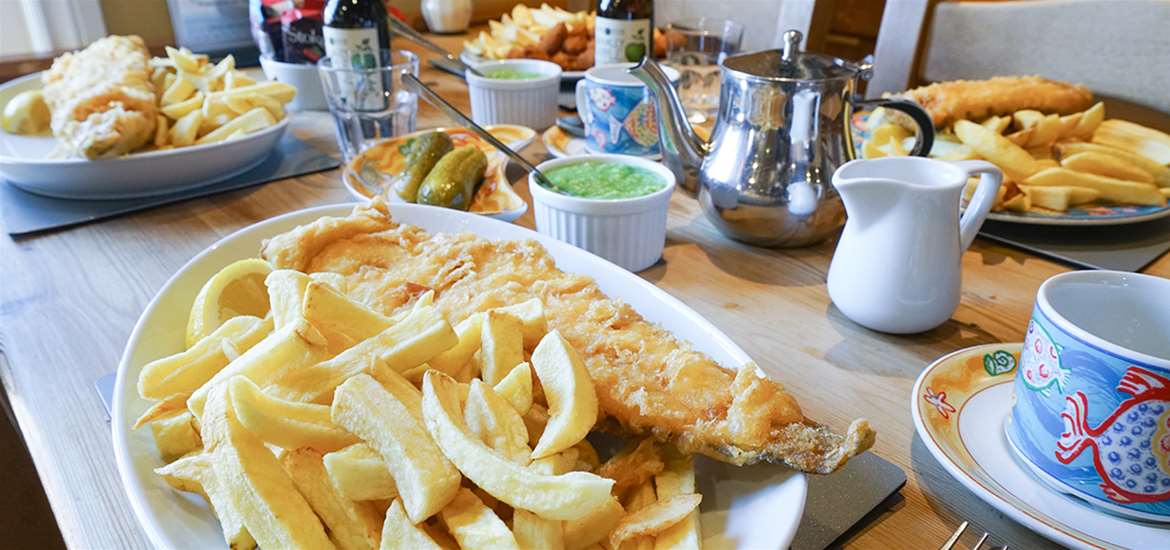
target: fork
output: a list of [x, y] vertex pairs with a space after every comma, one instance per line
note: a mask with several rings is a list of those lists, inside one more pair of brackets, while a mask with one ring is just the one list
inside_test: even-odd
[[[959, 538], [968, 526], [969, 522], [963, 521], [951, 536], [940, 548], [940, 550], [952, 550], [952, 549]], [[979, 550], [989, 537], [989, 533], [984, 532], [978, 541], [970, 550]], [[1004, 545], [997, 550], [1008, 550], [1008, 546]]]

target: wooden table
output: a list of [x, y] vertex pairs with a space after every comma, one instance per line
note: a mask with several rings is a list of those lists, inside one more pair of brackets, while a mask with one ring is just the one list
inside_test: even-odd
[[[867, 417], [879, 433], [874, 452], [900, 466], [910, 479], [893, 505], [854, 528], [844, 542], [857, 548], [936, 548], [965, 519], [973, 524], [962, 541], [967, 548], [983, 530], [993, 533], [991, 543], [1019, 548], [1043, 547], [1050, 543], [1005, 517], [951, 478], [928, 452], [912, 425], [909, 404], [912, 383], [925, 365], [943, 354], [977, 344], [1020, 341], [1040, 283], [1068, 267], [980, 239], [963, 257], [963, 300], [950, 322], [928, 333], [906, 337], [877, 334], [848, 321], [830, 302], [824, 284], [834, 242], [793, 250], [760, 249], [726, 239], [703, 217], [694, 199], [679, 191], [672, 200], [664, 260], [640, 275], [682, 300], [729, 334], [768, 371], [783, 381], [799, 399], [807, 415], [841, 430], [855, 417]], [[78, 548], [133, 548], [149, 546], [124, 495], [114, 461], [109, 425], [93, 383], [114, 370], [137, 317], [166, 280], [195, 254], [227, 234], [270, 217], [306, 207], [350, 201], [335, 170], [168, 206], [84, 226], [21, 239], [0, 238], [0, 374], [67, 545]], [[465, 110], [469, 101], [461, 79], [424, 67], [422, 79]], [[330, 125], [318, 118], [293, 125], [299, 135], [333, 147]], [[439, 112], [424, 105], [418, 127], [451, 124]], [[1146, 272], [1170, 277], [1170, 257], [1163, 257]], [[543, 158], [546, 153], [538, 142], [524, 152], [531, 161]], [[461, 37], [435, 37], [452, 50], [458, 50]], [[532, 228], [531, 213], [517, 222]], [[527, 198], [526, 184], [519, 183], [516, 189]]]

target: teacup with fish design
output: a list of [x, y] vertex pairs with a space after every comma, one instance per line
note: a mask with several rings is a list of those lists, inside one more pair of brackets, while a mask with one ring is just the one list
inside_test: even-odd
[[1170, 279], [1132, 273], [1109, 271], [1078, 271], [1054, 276], [1041, 285], [1027, 330], [1014, 385], [1014, 406], [1005, 427], [1009, 445], [1023, 464], [1052, 487], [1114, 514], [1149, 521], [1170, 522]]
[[[576, 83], [576, 103], [579, 115], [584, 123], [587, 148], [593, 153], [621, 154], [646, 157], [659, 155], [659, 127], [655, 104], [652, 94], [642, 82], [625, 71], [632, 63], [598, 65], [586, 71], [585, 77]], [[664, 67], [668, 77], [677, 88], [681, 73], [672, 68]]]

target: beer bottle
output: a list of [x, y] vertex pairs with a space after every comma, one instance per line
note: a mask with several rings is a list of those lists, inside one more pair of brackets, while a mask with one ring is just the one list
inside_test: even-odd
[[595, 28], [595, 64], [603, 64], [640, 61], [645, 55], [652, 55], [653, 0], [598, 0]]
[[326, 54], [334, 60], [335, 66], [343, 66], [337, 61], [348, 59], [352, 68], [373, 68], [382, 65], [380, 50], [390, 49], [390, 35], [388, 25], [388, 13], [381, 0], [328, 0], [325, 7], [323, 32]]

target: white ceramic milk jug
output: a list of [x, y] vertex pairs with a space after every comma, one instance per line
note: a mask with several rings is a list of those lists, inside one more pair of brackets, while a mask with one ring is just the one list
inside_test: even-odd
[[[893, 157], [846, 162], [831, 178], [843, 201], [848, 218], [830, 266], [827, 285], [832, 302], [850, 319], [873, 330], [892, 333], [914, 333], [929, 330], [945, 322], [960, 302], [960, 257], [973, 240], [995, 200], [1003, 175], [993, 164], [983, 161], [947, 162], [917, 157]], [[960, 200], [967, 178], [981, 173], [980, 183], [960, 218]]]

